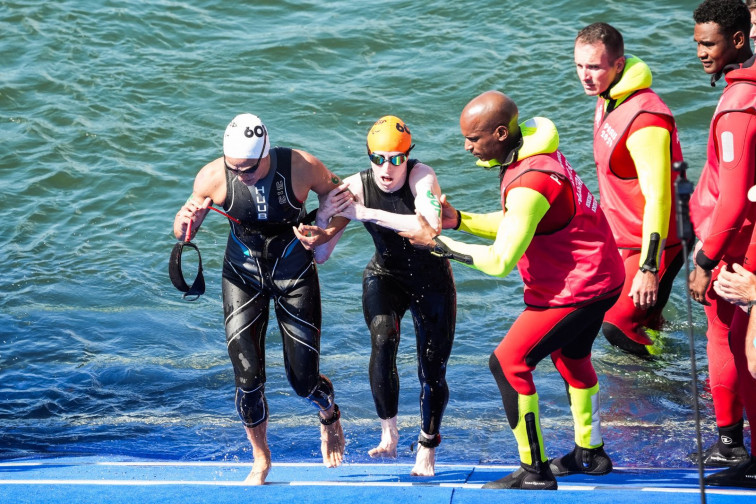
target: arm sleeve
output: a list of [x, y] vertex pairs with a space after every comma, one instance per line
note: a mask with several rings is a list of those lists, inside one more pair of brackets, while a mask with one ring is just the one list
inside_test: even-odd
[[[415, 209], [422, 214], [432, 227], [436, 228], [440, 225], [441, 211], [441, 206], [439, 201], [440, 189], [435, 172], [428, 166], [419, 162], [409, 175], [413, 193]], [[366, 207], [363, 205], [357, 219], [363, 222], [371, 222], [380, 226], [399, 232], [417, 229], [419, 226], [416, 214], [401, 214], [373, 208]]]
[[672, 202], [671, 187], [671, 167], [670, 132], [664, 128], [653, 126], [637, 130], [628, 137], [626, 145], [635, 165], [641, 191], [645, 200], [643, 215], [641, 252], [640, 256], [641, 266], [645, 264], [654, 268], [658, 267], [664, 243], [669, 231], [669, 222]]
[[501, 222], [505, 214], [501, 211], [484, 214], [469, 213], [460, 211], [460, 222], [458, 230], [477, 236], [491, 239], [495, 239]]
[[751, 204], [747, 198], [747, 192], [754, 183], [754, 175], [756, 164], [756, 117], [753, 113], [741, 112], [731, 112], [723, 115], [717, 123], [715, 131], [720, 168], [720, 194], [715, 206], [709, 235], [704, 241], [703, 246], [696, 257], [696, 263], [705, 270], [712, 270], [723, 257], [736, 234], [742, 225]]
[[510, 190], [507, 196], [507, 211], [500, 220], [497, 231], [495, 242], [491, 246], [467, 244], [445, 237], [435, 238], [456, 255], [466, 256], [469, 261], [460, 261], [491, 276], [503, 277], [510, 273], [531, 242], [538, 224], [550, 207], [549, 203], [545, 196], [533, 189], [525, 187], [518, 187]]

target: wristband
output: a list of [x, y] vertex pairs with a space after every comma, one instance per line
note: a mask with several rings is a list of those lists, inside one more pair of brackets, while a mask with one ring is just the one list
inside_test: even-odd
[[657, 258], [660, 241], [660, 237], [659, 233], [651, 233], [649, 240], [648, 251], [646, 260], [640, 267], [640, 271], [658, 273]]
[[461, 225], [462, 219], [461, 212], [458, 210], [456, 210], [457, 218], [457, 223], [453, 228], [454, 230], [458, 230]]
[[755, 304], [756, 306], [756, 300], [749, 300], [747, 304], [748, 307], [747, 312], [750, 316], [752, 308]]
[[695, 262], [698, 266], [707, 271], [711, 271], [718, 265], [719, 261], [712, 260], [706, 256], [702, 249], [697, 252], [695, 259]]

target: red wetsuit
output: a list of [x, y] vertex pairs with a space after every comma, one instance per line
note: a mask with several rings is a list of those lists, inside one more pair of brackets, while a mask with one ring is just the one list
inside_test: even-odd
[[549, 201], [550, 207], [537, 226], [535, 236], [517, 265], [525, 285], [525, 301], [528, 306], [515, 322], [494, 352], [508, 384], [519, 394], [530, 395], [535, 393], [532, 372], [538, 362], [550, 354], [561, 375], [571, 386], [583, 389], [596, 385], [597, 377], [590, 360], [591, 347], [598, 332], [605, 312], [615, 301], [624, 279], [624, 271], [608, 224], [595, 199], [559, 152], [540, 154], [512, 164], [506, 171], [501, 185], [503, 206], [506, 210], [508, 192], [517, 187], [527, 187], [540, 193]]
[[743, 419], [744, 400], [749, 419], [756, 418], [756, 386], [747, 369], [744, 344], [745, 324], [737, 312], [742, 311], [718, 297], [712, 286], [720, 269], [735, 262], [742, 263], [752, 271], [756, 270], [756, 254], [745, 254], [752, 239], [756, 208], [746, 197], [747, 191], [756, 181], [756, 68], [733, 69], [726, 74], [727, 84], [711, 123], [706, 164], [691, 201], [691, 215], [697, 236], [704, 243], [696, 258], [696, 263], [704, 269], [712, 271], [712, 281], [705, 297], [711, 306], [705, 306], [708, 323], [707, 334], [710, 381], [717, 423], [721, 427], [733, 425]]
[[[668, 108], [651, 89], [646, 88], [635, 91], [608, 114], [604, 110], [606, 99], [599, 97], [597, 102], [594, 126], [594, 151], [602, 206], [611, 226], [625, 265], [625, 284], [618, 301], [605, 316], [603, 327], [605, 335], [612, 343], [637, 353], [647, 353], [642, 346], [654, 343], [643, 328], [660, 329], [662, 322], [662, 311], [669, 297], [673, 282], [683, 263], [682, 246], [676, 232], [676, 212], [673, 204], [669, 213], [667, 239], [658, 243], [657, 247], [664, 247], [657, 265], [659, 282], [656, 304], [648, 309], [636, 308], [632, 299], [629, 295], [640, 264], [644, 262], [640, 257], [643, 241], [643, 223], [646, 201], [640, 186], [636, 166], [627, 145], [628, 138], [638, 131], [648, 127], [658, 127], [668, 130], [670, 139], [670, 158], [673, 163], [682, 160], [682, 153], [674, 120]], [[669, 168], [670, 187], [674, 187], [677, 173]], [[649, 255], [656, 255], [656, 250], [649, 250]]]

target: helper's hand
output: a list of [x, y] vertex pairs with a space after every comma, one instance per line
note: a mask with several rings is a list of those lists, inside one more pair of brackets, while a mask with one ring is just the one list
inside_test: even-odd
[[459, 226], [459, 220], [457, 211], [448, 201], [446, 194], [442, 194], [439, 199], [442, 207], [442, 229], [451, 229], [455, 228]]
[[433, 249], [436, 245], [434, 238], [440, 234], [441, 230], [432, 227], [424, 216], [418, 212], [416, 212], [418, 222], [420, 227], [418, 229], [401, 232], [398, 234], [408, 239], [412, 245], [418, 248]]
[[635, 307], [639, 309], [646, 310], [652, 307], [656, 304], [658, 292], [659, 282], [657, 274], [649, 271], [641, 271], [639, 270], [634, 277], [629, 295], [633, 300]]
[[697, 264], [694, 269], [690, 274], [688, 281], [688, 284], [691, 298], [695, 301], [703, 305], [711, 305], [706, 299], [706, 295], [711, 279], [711, 272], [705, 270], [699, 266]]
[[334, 189], [330, 191], [324, 200], [320, 202], [320, 206], [318, 210], [318, 219], [326, 223], [335, 215], [339, 214], [346, 208], [352, 204], [354, 200], [354, 196], [349, 189], [349, 184], [345, 182]]
[[720, 297], [733, 304], [744, 305], [753, 300], [756, 300], [756, 275], [747, 270], [739, 264], [732, 264], [733, 271], [721, 270], [717, 279], [714, 283], [714, 289]]
[[316, 246], [320, 245], [327, 242], [332, 238], [334, 233], [314, 225], [306, 225], [300, 223], [298, 227], [292, 227], [295, 235], [307, 250], [314, 250]]

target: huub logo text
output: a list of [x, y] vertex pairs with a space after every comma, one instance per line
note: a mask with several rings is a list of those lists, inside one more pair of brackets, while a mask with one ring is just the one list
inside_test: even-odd
[[275, 185], [278, 201], [279, 204], [283, 205], [285, 204], [287, 200], [285, 192], [284, 182], [280, 180], [278, 180]]
[[256, 207], [258, 220], [267, 220], [267, 201], [265, 195], [265, 189], [261, 188], [255, 187], [255, 195], [254, 200]]

